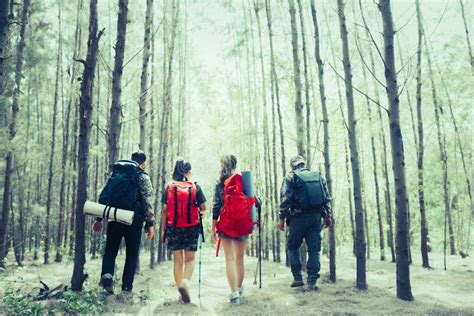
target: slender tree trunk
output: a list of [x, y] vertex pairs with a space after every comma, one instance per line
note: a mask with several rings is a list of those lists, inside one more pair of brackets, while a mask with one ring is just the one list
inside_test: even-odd
[[[49, 264], [49, 252], [51, 236], [50, 231], [51, 213], [53, 188], [52, 187], [54, 179], [53, 178], [53, 173], [55, 155], [56, 139], [56, 127], [58, 107], [59, 91], [60, 68], [61, 58], [61, 48], [62, 42], [61, 35], [61, 31], [59, 31], [58, 39], [58, 43], [56, 73], [54, 96], [53, 102], [52, 117], [51, 143], [49, 164], [48, 183], [47, 192], [46, 215], [44, 249], [44, 264]], [[60, 5], [59, 6], [58, 18], [59, 24], [59, 30], [61, 30], [61, 26]]]
[[306, 36], [304, 18], [304, 13], [302, 4], [301, 0], [297, 0], [298, 10], [299, 8], [299, 14], [301, 33], [302, 44], [303, 66], [303, 71], [305, 84], [304, 88], [305, 94], [306, 122], [306, 148], [307, 162], [309, 167], [312, 161], [311, 148], [311, 129], [310, 122], [311, 116], [310, 107], [311, 109], [310, 100], [309, 90], [310, 88], [308, 70], [308, 57], [306, 41]]
[[122, 113], [121, 94], [122, 90], [121, 83], [123, 71], [123, 64], [125, 47], [128, 10], [128, 0], [119, 0], [118, 9], [117, 32], [117, 37], [115, 47], [115, 54], [113, 75], [112, 84], [112, 99], [109, 122], [108, 136], [109, 174], [111, 171], [113, 165], [118, 158], [120, 150], [119, 144], [122, 125]]
[[424, 181], [424, 133], [423, 128], [422, 105], [421, 87], [422, 85], [422, 59], [421, 59], [423, 44], [422, 46], [423, 30], [421, 18], [420, 1], [416, 0], [416, 8], [418, 27], [418, 44], [417, 55], [416, 78], [416, 107], [417, 121], [418, 143], [417, 155], [418, 197], [420, 211], [421, 237], [421, 244], [420, 244], [422, 260], [422, 266], [427, 268], [429, 267], [428, 244], [428, 228], [426, 216]]
[[3, 95], [6, 87], [6, 80], [8, 76], [9, 69], [7, 64], [9, 52], [9, 48], [10, 28], [11, 23], [9, 13], [10, 1], [1, 1], [0, 4], [0, 95]]
[[291, 26], [292, 49], [293, 63], [293, 76], [296, 99], [295, 102], [295, 111], [297, 143], [297, 148], [298, 154], [306, 158], [306, 153], [304, 143], [305, 136], [304, 129], [304, 119], [302, 111], [303, 110], [302, 97], [301, 77], [300, 72], [300, 63], [298, 51], [298, 33], [296, 21], [296, 12], [295, 7], [294, 0], [288, 0], [290, 16]]
[[357, 288], [362, 289], [367, 289], [366, 278], [366, 245], [364, 227], [364, 213], [362, 205], [361, 179], [359, 161], [359, 156], [357, 148], [356, 123], [354, 109], [351, 66], [349, 56], [349, 47], [346, 24], [344, 10], [344, 4], [343, 0], [338, 0], [338, 13], [340, 25], [340, 29], [343, 51], [343, 60], [345, 80], [348, 115], [347, 119], [349, 144], [351, 156], [351, 161], [353, 180], [353, 190], [355, 210], [356, 238], [357, 275]]
[[84, 273], [85, 257], [85, 216], [83, 210], [84, 203], [87, 199], [88, 166], [90, 133], [93, 110], [93, 89], [98, 50], [99, 41], [103, 31], [98, 32], [97, 11], [97, 0], [91, 0], [90, 5], [89, 31], [87, 56], [84, 62], [84, 70], [81, 85], [80, 108], [80, 123], [79, 146], [79, 166], [77, 192], [75, 227], [75, 248], [73, 273], [71, 283], [71, 289], [74, 291], [81, 291], [86, 277]]
[[[155, 170], [154, 161], [155, 160], [154, 153], [154, 140], [155, 118], [155, 95], [153, 92], [150, 98], [150, 108], [149, 143], [149, 148], [148, 152], [150, 157], [149, 168], [149, 173], [150, 179], [154, 179]], [[150, 40], [151, 40], [151, 80], [150, 84], [152, 87], [155, 83], [155, 56], [156, 54], [155, 39], [153, 35]], [[154, 269], [155, 265], [155, 251], [156, 241], [161, 238], [157, 237], [153, 237], [151, 241], [150, 256], [150, 269]], [[159, 204], [155, 204], [154, 208], [156, 219], [160, 218], [159, 213], [157, 206]], [[159, 232], [155, 229], [155, 236]], [[158, 197], [155, 198], [158, 200]], [[153, 20], [151, 23], [153, 24]]]
[[[272, 17], [271, 12], [270, 0], [265, 0], [268, 33], [270, 46], [271, 88], [272, 96], [272, 129], [273, 167], [274, 187], [273, 191], [274, 199], [274, 205], [277, 206], [279, 197], [278, 192], [278, 185], [279, 181], [277, 167], [277, 158], [276, 139], [277, 135], [276, 128], [276, 112], [278, 112], [278, 117], [280, 125], [280, 138], [282, 164], [285, 164], [284, 152], [284, 142], [281, 121], [280, 101], [278, 79], [276, 73], [275, 61], [273, 43]], [[276, 230], [276, 241], [275, 239], [276, 247], [276, 262], [281, 262], [280, 235], [279, 230]], [[285, 175], [285, 166], [283, 166], [283, 175]], [[274, 207], [276, 213], [276, 206], [275, 208]]]
[[[30, 0], [23, 0], [23, 4], [21, 12], [21, 21], [19, 41], [16, 50], [15, 79], [15, 86], [13, 92], [13, 97], [10, 120], [8, 122], [8, 131], [7, 138], [10, 145], [16, 136], [17, 128], [17, 117], [19, 110], [19, 97], [21, 85], [23, 61], [23, 55], [26, 44], [25, 35], [28, 19]], [[14, 152], [11, 145], [7, 146], [5, 161], [5, 170], [2, 213], [2, 220], [0, 224], [0, 266], [4, 265], [3, 261], [6, 256], [7, 250], [7, 237], [8, 219], [12, 203], [12, 179]], [[7, 75], [5, 67], [3, 63], [7, 58], [8, 51], [7, 48], [7, 43], [9, 35], [9, 25], [8, 6], [7, 1], [3, 1], [0, 5], [0, 91], [3, 95], [5, 89], [4, 85]]]
[[391, 142], [394, 179], [395, 184], [397, 215], [396, 213], [397, 235], [397, 245], [396, 249], [397, 255], [396, 267], [397, 281], [397, 297], [403, 300], [413, 301], [410, 280], [410, 271], [408, 253], [409, 244], [408, 233], [408, 197], [406, 189], [405, 170], [403, 139], [400, 126], [399, 109], [399, 97], [397, 79], [397, 72], [395, 67], [394, 46], [394, 35], [392, 15], [390, 4], [390, 0], [380, 0], [378, 5], [382, 16], [383, 24], [384, 46], [384, 59], [387, 97], [389, 106], [390, 134]]
[[139, 146], [141, 150], [145, 150], [145, 139], [146, 135], [145, 131], [146, 115], [146, 105], [148, 89], [148, 66], [150, 58], [151, 50], [150, 43], [151, 27], [153, 19], [153, 0], [147, 0], [146, 6], [146, 10], [144, 38], [143, 60], [142, 65], [142, 69], [140, 81], [140, 90], [139, 109], [140, 141]]
[[[326, 101], [327, 101], [326, 97], [324, 79], [324, 64], [321, 58], [320, 51], [320, 39], [316, 8], [314, 0], [311, 0], [311, 11], [314, 29], [315, 39], [315, 59], [318, 66], [318, 75], [320, 99], [322, 109], [324, 133], [324, 149], [325, 173], [326, 181], [330, 195], [333, 197], [331, 171], [331, 165], [329, 145], [329, 118]], [[334, 223], [329, 229], [329, 261], [330, 274], [329, 278], [331, 282], [336, 282], [336, 260], [335, 237], [335, 223]]]
[[468, 50], [470, 62], [472, 73], [474, 76], [474, 58], [471, 45], [469, 31], [466, 18], [465, 13], [464, 7], [463, 0], [459, 0], [459, 2], [461, 9], [462, 17], [464, 25]]
[[[377, 114], [381, 125], [379, 137], [382, 144], [382, 171], [385, 184], [385, 195], [384, 193], [385, 201], [386, 215], [388, 227], [387, 234], [387, 243], [388, 247], [390, 247], [392, 262], [396, 262], [395, 253], [395, 248], [393, 238], [394, 234], [393, 233], [392, 208], [392, 202], [390, 187], [390, 182], [388, 170], [387, 151], [386, 137], [381, 107], [377, 105]], [[380, 98], [378, 84], [374, 77], [373, 83], [374, 85], [374, 101], [378, 104], [380, 104]], [[375, 62], [372, 49], [370, 47], [369, 51], [369, 55], [371, 64], [371, 71], [374, 75], [376, 73]], [[367, 27], [366, 32], [367, 36], [369, 36]]]
[[[428, 46], [426, 43], [426, 55], [428, 63], [429, 76], [430, 78], [432, 95], [435, 113], [439, 149], [440, 155], [440, 159], [442, 163], [443, 177], [444, 204], [446, 217], [448, 224], [450, 244], [450, 252], [452, 256], [456, 254], [455, 246], [454, 231], [452, 222], [452, 218], [450, 206], [449, 184], [448, 171], [448, 159], [446, 151], [446, 140], [445, 136], [444, 123], [441, 116], [443, 112], [439, 103], [435, 81], [430, 53], [428, 50]], [[424, 42], [427, 43], [426, 37]]]

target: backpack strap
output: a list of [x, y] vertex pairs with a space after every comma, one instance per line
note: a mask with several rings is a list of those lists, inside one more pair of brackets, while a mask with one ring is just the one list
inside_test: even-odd
[[190, 224], [191, 222], [191, 212], [192, 194], [192, 187], [188, 187], [188, 198], [187, 215], [187, 223]]
[[173, 186], [172, 188], [174, 191], [174, 218], [173, 222], [175, 227], [176, 227], [178, 219], [178, 199], [177, 186]]

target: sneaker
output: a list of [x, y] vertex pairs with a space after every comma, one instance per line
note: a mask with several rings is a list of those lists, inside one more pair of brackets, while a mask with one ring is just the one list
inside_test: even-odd
[[301, 280], [293, 280], [293, 281], [290, 285], [291, 288], [301, 287], [305, 285], [303, 281]]
[[178, 287], [178, 290], [181, 295], [181, 296], [183, 303], [187, 304], [191, 302], [191, 300], [189, 292], [189, 280], [185, 279], [184, 279], [180, 287]]
[[243, 296], [244, 288], [245, 287], [240, 287], [238, 290], [240, 297], [242, 297]]
[[103, 288], [108, 294], [114, 294], [113, 281], [113, 276], [110, 274], [105, 274], [101, 277], [100, 284]]
[[234, 305], [240, 304], [240, 296], [239, 291], [237, 291], [233, 293], [230, 296], [230, 302], [233, 306]]

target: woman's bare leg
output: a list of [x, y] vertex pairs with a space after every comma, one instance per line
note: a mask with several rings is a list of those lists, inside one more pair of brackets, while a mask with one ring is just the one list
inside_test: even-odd
[[236, 265], [236, 272], [237, 284], [238, 288], [241, 288], [243, 283], [245, 270], [244, 269], [244, 257], [247, 243], [246, 239], [245, 241], [235, 241], [234, 247], [235, 251]]
[[221, 240], [224, 251], [226, 262], [226, 272], [228, 283], [232, 293], [236, 292], [238, 289], [236, 269], [236, 260], [234, 247], [235, 241], [233, 240], [222, 238]]
[[195, 256], [196, 252], [194, 251], [184, 251], [184, 278], [190, 280], [192, 276], [195, 264]]
[[181, 286], [183, 280], [184, 268], [184, 251], [182, 250], [177, 250], [172, 252], [173, 256], [174, 266], [174, 274], [175, 282], [177, 287]]

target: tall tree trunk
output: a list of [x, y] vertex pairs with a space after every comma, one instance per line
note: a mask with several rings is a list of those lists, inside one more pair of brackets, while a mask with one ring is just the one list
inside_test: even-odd
[[10, 25], [12, 24], [10, 20], [9, 11], [10, 5], [9, 1], [1, 1], [0, 4], [0, 95], [3, 95], [6, 87], [6, 83], [8, 76], [9, 69], [7, 68], [8, 64], [9, 47], [10, 29]]
[[423, 45], [422, 46], [423, 30], [421, 18], [420, 0], [416, 0], [416, 10], [418, 26], [418, 44], [417, 55], [416, 78], [416, 110], [417, 116], [418, 146], [417, 154], [418, 198], [420, 211], [421, 237], [421, 242], [420, 246], [422, 259], [422, 266], [427, 268], [429, 267], [428, 244], [428, 228], [426, 216], [424, 181], [424, 135], [423, 128], [422, 105], [421, 87], [422, 85], [422, 62], [421, 58]]
[[[377, 105], [377, 113], [380, 123], [380, 132], [379, 137], [382, 144], [382, 171], [385, 184], [385, 205], [387, 222], [388, 226], [387, 235], [387, 244], [391, 251], [392, 262], [396, 262], [395, 253], [395, 249], [393, 237], [394, 235], [393, 231], [392, 210], [392, 200], [391, 195], [389, 173], [388, 174], [387, 147], [386, 137], [381, 107]], [[373, 81], [374, 87], [374, 101], [378, 104], [380, 104], [380, 97], [378, 84], [374, 77]], [[376, 74], [375, 63], [372, 48], [369, 48], [369, 56], [371, 64], [371, 73]], [[369, 38], [369, 31], [366, 25], [366, 33]], [[361, 11], [363, 10], [361, 6]]]
[[426, 50], [425, 51], [428, 63], [429, 76], [431, 84], [431, 89], [435, 113], [435, 118], [437, 130], [437, 135], [440, 155], [440, 159], [442, 163], [443, 177], [443, 186], [444, 200], [445, 214], [448, 224], [450, 244], [450, 251], [451, 255], [456, 255], [455, 244], [454, 231], [452, 222], [452, 218], [450, 206], [449, 184], [448, 171], [448, 159], [446, 149], [446, 142], [444, 126], [444, 122], [440, 116], [444, 113], [439, 102], [434, 76], [433, 68], [430, 53], [428, 49], [427, 41], [425, 36]]
[[410, 280], [410, 271], [408, 253], [409, 244], [408, 233], [408, 196], [406, 190], [405, 169], [403, 139], [400, 126], [399, 109], [399, 97], [397, 79], [397, 72], [395, 67], [394, 46], [394, 35], [392, 15], [390, 4], [390, 0], [380, 0], [378, 5], [382, 16], [383, 24], [384, 46], [384, 59], [387, 97], [389, 106], [389, 119], [391, 146], [396, 197], [395, 199], [397, 208], [396, 221], [397, 226], [396, 251], [397, 297], [403, 300], [413, 301]]
[[73, 273], [71, 283], [71, 289], [74, 291], [81, 291], [86, 277], [84, 273], [85, 257], [85, 216], [83, 210], [84, 203], [87, 199], [88, 166], [90, 133], [92, 118], [93, 106], [93, 89], [98, 50], [98, 44], [103, 31], [98, 32], [97, 11], [97, 0], [91, 0], [90, 5], [89, 33], [88, 40], [88, 47], [86, 60], [82, 61], [84, 64], [84, 70], [81, 85], [81, 92], [79, 108], [80, 110], [80, 119], [79, 150], [78, 154], [79, 158], [79, 169], [78, 176], [75, 227], [75, 248]]
[[[268, 33], [270, 46], [270, 60], [271, 74], [270, 78], [271, 82], [272, 102], [272, 131], [273, 137], [272, 141], [273, 153], [273, 171], [274, 183], [275, 183], [273, 191], [274, 197], [274, 206], [278, 205], [278, 201], [279, 197], [277, 184], [279, 183], [278, 178], [277, 163], [276, 134], [276, 112], [278, 112], [278, 117], [280, 129], [280, 137], [281, 155], [283, 171], [283, 177], [286, 171], [284, 149], [284, 141], [281, 121], [282, 121], [280, 106], [280, 100], [278, 80], [276, 73], [275, 58], [274, 54], [272, 22], [271, 7], [269, 0], [265, 0]], [[276, 241], [275, 239], [276, 247], [276, 262], [281, 262], [280, 235], [279, 230], [276, 230]]]
[[128, 0], [119, 0], [118, 9], [117, 32], [117, 37], [115, 47], [115, 54], [113, 75], [112, 84], [112, 101], [110, 111], [108, 135], [108, 139], [109, 173], [111, 172], [113, 165], [118, 158], [120, 150], [119, 144], [122, 124], [122, 111], [121, 96], [122, 90], [121, 83], [123, 71], [123, 64], [125, 47], [128, 10]]
[[147, 0], [146, 7], [146, 13], [144, 30], [144, 43], [143, 56], [142, 69], [140, 81], [140, 89], [139, 110], [140, 140], [139, 146], [141, 150], [145, 150], [145, 139], [146, 135], [145, 131], [146, 117], [146, 105], [148, 89], [148, 66], [150, 58], [151, 50], [150, 39], [152, 22], [153, 20], [153, 0]]
[[353, 180], [353, 190], [355, 210], [356, 238], [357, 275], [357, 288], [362, 289], [367, 289], [366, 278], [366, 245], [364, 227], [364, 213], [362, 203], [361, 180], [359, 161], [359, 156], [357, 147], [356, 124], [354, 109], [354, 105], [351, 67], [349, 53], [349, 47], [344, 9], [344, 4], [343, 0], [338, 0], [338, 13], [340, 25], [340, 29], [343, 51], [343, 61], [345, 80], [348, 115], [347, 119], [348, 131], [349, 145], [351, 156], [351, 161]]
[[[47, 192], [46, 215], [45, 229], [44, 252], [44, 264], [49, 264], [49, 252], [51, 236], [50, 231], [51, 213], [53, 188], [52, 187], [54, 179], [53, 178], [53, 173], [55, 155], [56, 137], [56, 127], [58, 106], [59, 90], [60, 69], [61, 57], [61, 48], [62, 42], [61, 35], [61, 31], [59, 31], [58, 39], [58, 45], [56, 63], [56, 74], [54, 96], [53, 102], [52, 117], [51, 143], [50, 154], [49, 166], [48, 181]], [[59, 26], [59, 30], [61, 30], [60, 3], [58, 6], [59, 10], [58, 15]]]
[[298, 51], [298, 33], [296, 21], [296, 12], [295, 7], [294, 0], [288, 0], [290, 16], [291, 26], [292, 49], [293, 63], [293, 76], [295, 92], [296, 97], [294, 107], [295, 105], [295, 111], [297, 143], [297, 148], [298, 154], [306, 158], [306, 153], [304, 143], [305, 138], [304, 127], [304, 119], [302, 111], [303, 110], [302, 97], [301, 77], [300, 70], [300, 63]]
[[[23, 4], [21, 14], [21, 21], [19, 41], [16, 50], [15, 79], [15, 86], [13, 92], [13, 98], [10, 118], [8, 122], [8, 130], [7, 139], [10, 144], [15, 137], [17, 130], [16, 126], [19, 109], [19, 97], [21, 85], [23, 61], [23, 55], [26, 44], [25, 35], [28, 19], [30, 0], [23, 0]], [[13, 161], [14, 155], [13, 146], [7, 146], [5, 161], [5, 170], [2, 213], [0, 228], [0, 266], [3, 266], [3, 261], [7, 252], [7, 235], [8, 219], [12, 203], [12, 183]], [[8, 1], [3, 1], [0, 5], [0, 84], [0, 91], [3, 95], [5, 87], [4, 86], [7, 77], [4, 62], [7, 58], [8, 51], [6, 48], [9, 35], [9, 25], [10, 23], [8, 15]]]
[[310, 104], [310, 94], [309, 90], [310, 88], [308, 70], [308, 57], [306, 41], [306, 36], [304, 18], [304, 13], [302, 4], [301, 0], [297, 0], [298, 10], [299, 8], [299, 14], [301, 33], [302, 44], [303, 66], [303, 71], [305, 83], [304, 89], [305, 93], [306, 120], [306, 150], [307, 162], [310, 167], [312, 161], [311, 148], [311, 130], [310, 121], [311, 117]]
[[[321, 58], [320, 49], [320, 37], [317, 16], [317, 12], [314, 0], [311, 0], [311, 11], [314, 29], [315, 43], [315, 59], [318, 66], [319, 93], [322, 110], [324, 133], [324, 149], [325, 173], [326, 181], [330, 195], [333, 197], [331, 171], [331, 165], [329, 145], [329, 117], [327, 108], [324, 78], [324, 64]], [[336, 282], [336, 260], [335, 237], [335, 223], [329, 228], [329, 262], [330, 274], [329, 278], [331, 282]]]
[[464, 7], [463, 0], [459, 0], [459, 2], [461, 9], [462, 17], [464, 25], [468, 50], [470, 62], [472, 73], [474, 76], [474, 58], [471, 45], [469, 31], [466, 18], [465, 13]]

